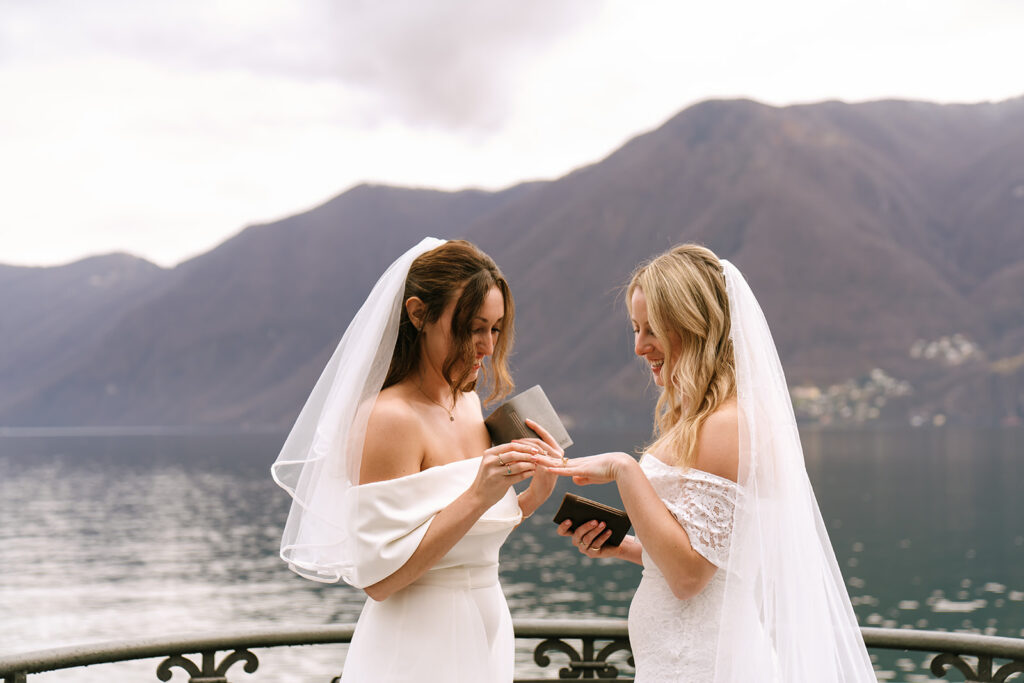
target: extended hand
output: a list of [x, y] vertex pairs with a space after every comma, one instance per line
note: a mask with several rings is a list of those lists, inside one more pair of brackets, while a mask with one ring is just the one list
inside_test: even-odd
[[572, 459], [560, 466], [548, 467], [548, 470], [560, 476], [571, 476], [575, 484], [582, 485], [607, 483], [615, 480], [622, 468], [628, 464], [637, 462], [626, 453], [618, 452], [610, 452], [579, 458]]

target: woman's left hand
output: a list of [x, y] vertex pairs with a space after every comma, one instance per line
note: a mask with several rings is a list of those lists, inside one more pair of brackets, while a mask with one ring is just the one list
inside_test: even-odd
[[574, 546], [583, 554], [591, 558], [616, 557], [620, 551], [620, 546], [605, 546], [606, 542], [611, 536], [611, 530], [606, 528], [604, 523], [594, 520], [581, 524], [573, 531], [572, 527], [572, 520], [567, 519], [562, 522], [557, 529], [558, 535], [571, 538]]
[[626, 453], [618, 452], [610, 452], [595, 455], [572, 459], [559, 466], [546, 468], [560, 476], [570, 476], [577, 485], [601, 484], [614, 481], [624, 466], [637, 463], [634, 459]]

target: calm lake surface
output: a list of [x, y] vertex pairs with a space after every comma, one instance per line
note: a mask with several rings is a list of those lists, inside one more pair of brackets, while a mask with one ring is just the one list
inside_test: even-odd
[[[347, 586], [320, 586], [292, 575], [276, 555], [289, 500], [268, 475], [284, 435], [166, 436], [0, 437], [0, 654], [115, 639], [227, 630], [355, 622], [364, 599], [361, 593]], [[803, 436], [808, 470], [861, 624], [974, 632], [1024, 638], [1024, 431], [931, 429], [907, 431], [806, 431]], [[514, 531], [502, 553], [502, 581], [514, 617], [589, 616], [625, 617], [641, 568], [629, 564], [585, 559], [555, 533], [550, 519], [567, 481], [540, 512]], [[327, 681], [338, 672], [346, 646], [258, 650], [261, 663], [256, 675], [234, 674], [239, 681]], [[87, 668], [32, 677], [40, 681], [155, 680], [155, 661]], [[633, 450], [647, 435], [643, 434], [577, 434], [570, 456], [609, 450]], [[922, 656], [881, 656], [879, 680], [926, 681]], [[616, 504], [614, 487], [590, 487], [583, 494]], [[538, 674], [525, 647], [518, 657], [520, 674]]]

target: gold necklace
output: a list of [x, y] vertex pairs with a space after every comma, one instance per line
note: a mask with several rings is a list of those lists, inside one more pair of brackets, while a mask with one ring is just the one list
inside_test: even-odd
[[433, 399], [422, 389], [422, 385], [421, 384], [417, 386], [423, 396], [431, 402], [440, 407], [447, 413], [451, 422], [455, 422], [455, 418], [453, 413], [454, 409], [454, 404], [452, 410], [450, 410], [441, 403]]

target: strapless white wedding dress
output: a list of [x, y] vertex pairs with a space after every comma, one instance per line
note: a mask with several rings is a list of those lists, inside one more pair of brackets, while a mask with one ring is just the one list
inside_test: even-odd
[[738, 491], [737, 483], [700, 470], [673, 467], [646, 453], [639, 464], [659, 497], [685, 530], [694, 549], [719, 569], [701, 593], [687, 600], [680, 600], [673, 594], [665, 578], [645, 550], [643, 554], [643, 575], [629, 609], [628, 630], [636, 667], [635, 682], [640, 683], [705, 683], [714, 679], [720, 617], [726, 582], [725, 577], [732, 527], [733, 513]]
[[[442, 559], [414, 583], [380, 602], [367, 598], [344, 664], [341, 683], [394, 683], [412, 681], [424, 683], [510, 683], [514, 675], [514, 637], [511, 618], [498, 578], [498, 558], [501, 545], [523, 517], [514, 491], [510, 488], [503, 499], [489, 509]], [[409, 476], [354, 487], [349, 494], [357, 496], [356, 532], [359, 551], [356, 584], [360, 587], [374, 584], [400, 568], [418, 547], [435, 515], [471, 486], [480, 464], [480, 457], [430, 468]]]

